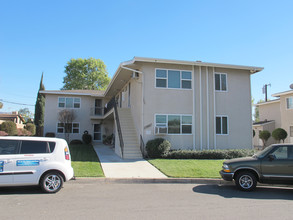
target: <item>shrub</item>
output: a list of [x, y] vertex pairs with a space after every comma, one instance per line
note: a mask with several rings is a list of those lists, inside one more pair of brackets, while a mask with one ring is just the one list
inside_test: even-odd
[[0, 131], [0, 136], [8, 136], [8, 133], [4, 132], [5, 131]]
[[151, 140], [147, 142], [146, 147], [147, 152], [148, 156], [148, 157], [153, 158], [159, 158], [164, 157], [169, 153], [171, 146], [170, 142], [162, 138], [158, 138]]
[[254, 152], [253, 150], [245, 149], [232, 149], [228, 150], [205, 150], [201, 151], [185, 150], [177, 150], [171, 151], [163, 158], [172, 159], [229, 159], [243, 157], [251, 156], [255, 153]]
[[78, 145], [83, 144], [81, 140], [72, 140], [70, 143], [70, 145]]
[[45, 137], [55, 137], [55, 133], [53, 132], [47, 132], [45, 135]]
[[31, 135], [35, 135], [36, 131], [36, 126], [35, 125], [31, 123], [27, 123], [25, 127], [25, 129], [29, 131], [31, 134]]
[[113, 136], [115, 135], [112, 134], [108, 136], [104, 135], [103, 136], [103, 143], [106, 144], [111, 144], [113, 139]]
[[1, 130], [7, 133], [9, 134], [7, 135], [14, 136], [12, 135], [17, 135], [17, 128], [15, 123], [11, 121], [5, 121], [7, 122], [3, 122], [1, 125]]
[[84, 133], [82, 137], [83, 142], [86, 144], [90, 144], [92, 141], [92, 136], [90, 134], [86, 133]]
[[19, 128], [18, 130], [17, 128], [17, 136], [30, 136], [33, 134], [31, 132], [25, 129], [23, 129]]
[[280, 128], [278, 128], [276, 129], [272, 132], [272, 136], [276, 141], [280, 142], [280, 140], [282, 140], [284, 144], [284, 141], [287, 137], [287, 133], [284, 129]]
[[259, 137], [263, 142], [263, 147], [267, 146], [266, 145], [267, 140], [269, 139], [271, 135], [269, 131], [265, 130], [264, 130], [259, 133]]

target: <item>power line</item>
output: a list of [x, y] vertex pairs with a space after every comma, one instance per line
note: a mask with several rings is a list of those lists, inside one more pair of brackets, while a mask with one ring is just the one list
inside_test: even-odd
[[34, 106], [36, 105], [22, 103], [12, 102], [1, 99], [0, 100], [2, 102], [12, 104], [21, 105], [30, 106]]

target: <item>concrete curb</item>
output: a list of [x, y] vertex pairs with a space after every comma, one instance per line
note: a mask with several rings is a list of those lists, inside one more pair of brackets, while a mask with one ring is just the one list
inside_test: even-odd
[[215, 179], [195, 178], [91, 178], [77, 177], [75, 180], [78, 182], [83, 183], [87, 182], [88, 183], [108, 183], [129, 184], [179, 184], [199, 184], [218, 185], [234, 185], [234, 182], [225, 181], [221, 179]]

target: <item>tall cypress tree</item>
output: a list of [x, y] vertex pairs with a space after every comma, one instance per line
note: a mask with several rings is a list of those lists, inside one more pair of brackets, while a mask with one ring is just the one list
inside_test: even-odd
[[41, 94], [40, 91], [45, 90], [45, 88], [43, 84], [43, 72], [42, 74], [39, 88], [36, 102], [35, 106], [35, 110], [34, 123], [36, 126], [36, 136], [43, 136], [44, 116], [45, 99], [44, 94]]

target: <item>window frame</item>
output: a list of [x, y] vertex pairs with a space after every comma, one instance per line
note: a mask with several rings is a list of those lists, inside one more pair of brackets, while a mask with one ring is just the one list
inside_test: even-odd
[[[67, 97], [59, 96], [58, 98], [57, 107], [60, 109], [80, 109], [81, 107], [81, 98], [79, 97]], [[66, 107], [66, 100], [69, 99], [73, 99], [73, 107]], [[64, 104], [64, 107], [60, 107], [59, 104], [62, 103]], [[60, 102], [60, 98], [61, 99], [64, 98], [64, 102]], [[75, 107], [75, 104], [79, 104], [79, 107]], [[78, 99], [79, 101], [80, 102], [75, 102], [75, 99]]]
[[[167, 133], [164, 135], [193, 135], [193, 129], [192, 131], [193, 121], [193, 115], [191, 114], [166, 114], [158, 113], [154, 115], [154, 134], [155, 132], [155, 127], [166, 127], [167, 129]], [[169, 133], [168, 120], [169, 122], [169, 116], [179, 116], [180, 118], [180, 133]], [[166, 121], [165, 126], [161, 126], [157, 124], [165, 124], [163, 123], [157, 123], [156, 120], [156, 116], [158, 116], [159, 115], [166, 116]], [[191, 133], [182, 133], [182, 126], [185, 125], [191, 125]], [[182, 121], [182, 117], [185, 116], [191, 117], [191, 124], [183, 124]]]
[[[226, 115], [216, 115], [215, 120], [215, 131], [216, 135], [222, 135], [226, 136], [229, 135], [229, 117]], [[227, 118], [227, 132], [225, 135], [223, 132], [223, 119], [224, 117]], [[220, 118], [221, 120], [221, 133], [217, 133], [217, 125], [216, 121], [217, 123], [217, 118]]]
[[[286, 100], [286, 109], [289, 110], [293, 110], [293, 96], [289, 96], [291, 97], [287, 97]], [[289, 105], [287, 104], [291, 104], [291, 108]], [[290, 100], [292, 101], [289, 101]]]
[[[154, 82], [155, 84], [155, 88], [159, 89], [163, 89], [180, 90], [193, 90], [192, 81], [193, 83], [193, 72], [192, 70], [188, 70], [172, 69], [159, 68], [155, 68], [155, 78]], [[169, 71], [178, 71], [179, 73], [180, 78], [179, 81], [179, 88], [169, 88], [169, 82], [168, 84], [169, 75]], [[158, 87], [157, 84], [157, 79], [166, 80], [166, 87]], [[166, 72], [166, 77], [157, 77], [157, 70], [165, 70]], [[191, 88], [183, 88], [182, 86], [182, 82], [184, 81], [190, 81]], [[184, 72], [190, 72], [191, 78], [192, 79], [183, 79], [182, 75], [183, 73]]]
[[[217, 92], [228, 92], [228, 79], [227, 75], [228, 75], [227, 73], [219, 72], [215, 72], [214, 75], [214, 91]], [[226, 79], [226, 90], [223, 90], [222, 87], [222, 80], [221, 75], [225, 75]], [[220, 75], [220, 88], [218, 91], [216, 88], [216, 75]]]
[[[71, 132], [68, 134], [80, 134], [80, 123], [78, 122], [71, 122], [73, 123], [68, 123], [66, 124], [71, 124]], [[56, 133], [59, 134], [65, 134], [65, 126], [59, 126], [57, 125], [64, 123], [62, 122], [57, 122], [56, 129]], [[75, 129], [78, 129], [78, 132], [76, 133], [73, 132], [74, 130], [74, 125], [73, 127], [74, 124], [79, 126], [76, 128]], [[58, 132], [58, 129], [62, 129], [64, 131], [62, 132]]]

